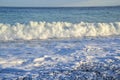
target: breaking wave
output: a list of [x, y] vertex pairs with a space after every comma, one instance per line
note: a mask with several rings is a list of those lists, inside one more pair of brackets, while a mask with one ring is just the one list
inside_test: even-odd
[[46, 22], [35, 22], [31, 21], [27, 24], [23, 24], [17, 23], [14, 25], [0, 23], [0, 40], [19, 40], [17, 39], [24, 40], [40, 39], [44, 39], [59, 38], [57, 39], [62, 38], [69, 38], [74, 37], [74, 38], [91, 37], [97, 37], [101, 36], [104, 37], [109, 36], [120, 35], [120, 22], [106, 23], [92, 23], [82, 22], [74, 24], [73, 23], [65, 22], [50, 22], [52, 23]]

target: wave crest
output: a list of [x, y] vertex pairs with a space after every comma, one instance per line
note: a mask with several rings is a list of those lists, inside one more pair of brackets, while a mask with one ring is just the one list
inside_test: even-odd
[[74, 37], [78, 38], [85, 37], [97, 37], [102, 36], [106, 37], [104, 36], [120, 35], [120, 22], [108, 23], [92, 23], [82, 22], [74, 24], [73, 23], [65, 22], [51, 22], [53, 23], [45, 22], [35, 22], [31, 21], [31, 22], [28, 23], [30, 24], [23, 24], [17, 23], [14, 25], [0, 23], [0, 40], [15, 40], [20, 39], [24, 40], [41, 39], [59, 38], [67, 38]]

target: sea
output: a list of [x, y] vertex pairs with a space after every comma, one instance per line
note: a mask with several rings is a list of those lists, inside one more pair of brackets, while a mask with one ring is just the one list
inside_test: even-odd
[[119, 80], [120, 78], [120, 21], [120, 6], [116, 6], [110, 7], [111, 6], [107, 7], [0, 7], [0, 80]]

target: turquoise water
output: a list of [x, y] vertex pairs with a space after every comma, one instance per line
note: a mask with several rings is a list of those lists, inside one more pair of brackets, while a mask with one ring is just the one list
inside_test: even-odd
[[60, 21], [61, 22], [65, 22], [78, 23], [82, 21], [83, 22], [93, 22], [91, 23], [98, 22], [116, 22], [120, 21], [120, 7], [92, 7], [86, 8], [88, 7], [80, 8], [79, 7], [73, 8], [74, 7], [68, 8], [53, 8], [55, 7], [47, 8], [48, 7], [44, 8], [23, 8], [11, 7], [13, 8], [8, 7], [4, 8], [5, 7], [1, 7], [0, 10], [0, 23], [6, 23], [10, 24], [21, 23], [28, 23], [30, 21], [41, 21], [52, 22], [56, 22]]

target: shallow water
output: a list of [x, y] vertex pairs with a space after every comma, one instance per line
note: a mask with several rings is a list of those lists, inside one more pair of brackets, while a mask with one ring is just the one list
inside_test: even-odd
[[43, 40], [23, 41], [2, 42], [1, 41], [0, 45], [0, 72], [1, 79], [10, 79], [8, 78], [14, 79], [33, 78], [34, 80], [39, 79], [47, 79], [51, 80], [56, 79], [63, 79], [67, 80], [71, 79], [90, 79], [88, 80], [97, 79], [101, 79], [103, 80], [108, 78], [110, 80], [115, 79], [119, 79], [120, 67], [120, 45], [119, 47], [120, 42], [120, 38], [118, 37], [110, 37], [106, 38], [93, 38], [73, 39], [67, 39], [55, 40], [57, 39], [49, 40]]

